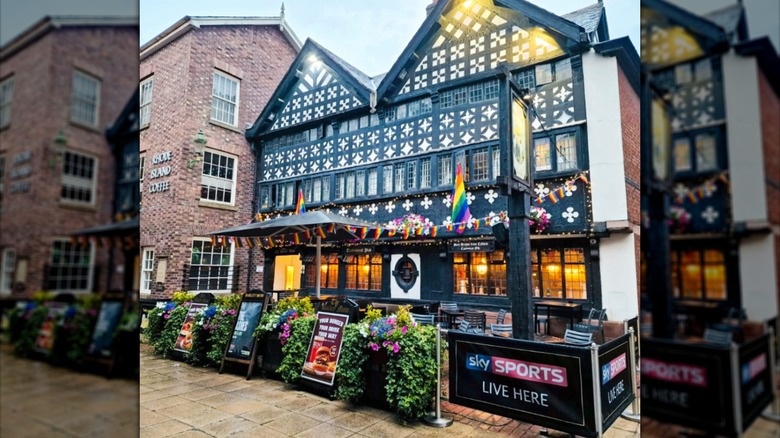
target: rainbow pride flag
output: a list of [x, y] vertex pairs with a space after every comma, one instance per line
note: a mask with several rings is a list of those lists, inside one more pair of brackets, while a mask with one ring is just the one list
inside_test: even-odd
[[306, 211], [304, 199], [302, 189], [299, 189], [298, 198], [296, 206], [295, 214], [299, 214], [307, 212]]
[[465, 231], [466, 225], [470, 220], [471, 216], [468, 206], [462, 172], [460, 163], [458, 163], [455, 181], [455, 185], [452, 194], [452, 214], [451, 221], [455, 224], [459, 224], [456, 229], [457, 234], [461, 234]]

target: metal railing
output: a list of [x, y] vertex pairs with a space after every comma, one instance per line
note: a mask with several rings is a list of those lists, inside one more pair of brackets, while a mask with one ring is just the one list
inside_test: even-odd
[[241, 266], [210, 266], [185, 264], [183, 268], [182, 277], [181, 290], [189, 292], [196, 291], [223, 291], [238, 292]]

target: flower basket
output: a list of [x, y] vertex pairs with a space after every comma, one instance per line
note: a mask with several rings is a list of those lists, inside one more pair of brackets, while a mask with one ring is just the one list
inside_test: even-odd
[[551, 219], [552, 215], [546, 212], [545, 208], [537, 207], [533, 207], [532, 206], [529, 221], [530, 230], [538, 234], [539, 234], [545, 231], [551, 224]]

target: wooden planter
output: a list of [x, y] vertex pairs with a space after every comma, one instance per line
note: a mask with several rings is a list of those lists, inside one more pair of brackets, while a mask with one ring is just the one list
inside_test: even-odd
[[387, 392], [385, 387], [387, 380], [387, 371], [388, 353], [385, 348], [380, 348], [378, 351], [368, 350], [369, 357], [366, 363], [364, 372], [366, 381], [365, 390], [363, 398], [364, 402], [379, 409], [392, 410], [387, 400]]
[[276, 375], [276, 371], [281, 364], [283, 357], [281, 341], [279, 337], [281, 330], [277, 329], [270, 332], [265, 333], [259, 344], [258, 354], [262, 358], [260, 368], [265, 372], [270, 372]]

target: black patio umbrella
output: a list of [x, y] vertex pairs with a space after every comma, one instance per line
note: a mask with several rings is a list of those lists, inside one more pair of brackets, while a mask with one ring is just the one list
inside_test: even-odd
[[355, 219], [324, 211], [307, 211], [307, 212], [274, 218], [209, 233], [211, 235], [242, 237], [272, 237], [292, 233], [309, 232], [314, 238], [316, 246], [316, 262], [315, 283], [316, 297], [320, 298], [321, 252], [322, 237], [316, 232], [316, 228], [324, 228], [332, 225], [336, 226], [334, 232], [327, 235], [325, 239], [329, 241], [341, 241], [359, 238], [355, 231], [350, 231], [347, 227], [376, 229], [382, 227], [377, 224]]

